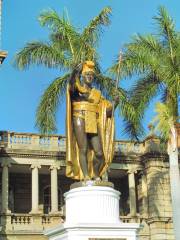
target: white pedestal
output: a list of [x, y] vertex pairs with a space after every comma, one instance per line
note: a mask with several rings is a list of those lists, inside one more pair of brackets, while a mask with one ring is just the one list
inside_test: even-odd
[[112, 188], [110, 187], [91, 186], [87, 186], [83, 187], [76, 188], [71, 190], [65, 194], [66, 204], [66, 223], [70, 224], [75, 223], [75, 224], [80, 223], [120, 223], [119, 216], [119, 197], [120, 193]]
[[65, 194], [66, 210], [66, 222], [52, 229], [45, 231], [44, 234], [49, 237], [50, 240], [102, 240], [106, 239], [127, 240], [136, 240], [136, 234], [139, 224], [125, 223], [120, 222], [119, 215], [119, 192], [110, 187], [92, 186], [87, 186], [85, 187], [79, 187], [71, 190]]

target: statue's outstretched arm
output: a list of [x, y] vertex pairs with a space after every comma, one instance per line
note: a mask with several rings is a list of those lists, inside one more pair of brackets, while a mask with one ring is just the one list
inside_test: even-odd
[[78, 65], [72, 72], [71, 76], [69, 80], [70, 90], [72, 92], [77, 91], [82, 94], [87, 94], [89, 93], [87, 89], [82, 86], [80, 80], [82, 70], [82, 66], [80, 65]]

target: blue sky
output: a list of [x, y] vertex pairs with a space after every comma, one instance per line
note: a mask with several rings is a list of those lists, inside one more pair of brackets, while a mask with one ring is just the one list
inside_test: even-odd
[[[144, 33], [153, 32], [155, 29], [152, 18], [157, 12], [158, 6], [163, 5], [167, 8], [170, 14], [175, 20], [177, 29], [180, 29], [180, 1], [174, 0], [95, 0], [29, 0], [6, 0], [3, 1], [2, 32], [2, 49], [8, 51], [8, 57], [0, 68], [0, 87], [1, 91], [0, 98], [0, 107], [1, 111], [0, 120], [0, 129], [18, 132], [37, 132], [34, 126], [36, 109], [41, 95], [51, 81], [62, 73], [57, 70], [53, 70], [42, 67], [31, 67], [25, 71], [19, 71], [13, 65], [13, 58], [18, 50], [20, 50], [27, 42], [35, 40], [47, 40], [48, 35], [48, 31], [40, 26], [37, 19], [42, 10], [52, 8], [62, 14], [63, 10], [67, 9], [69, 14], [70, 19], [78, 28], [83, 28], [94, 16], [98, 14], [103, 7], [108, 6], [112, 6], [111, 26], [105, 29], [103, 37], [100, 43], [99, 51], [101, 58], [101, 65], [104, 72], [113, 62], [123, 44], [129, 41], [132, 35], [136, 33]], [[65, 118], [65, 105], [63, 104], [59, 110], [57, 116], [58, 134], [64, 134]], [[116, 135], [119, 139], [125, 138], [122, 134], [122, 123], [120, 119], [116, 117]], [[147, 126], [149, 121], [153, 114], [153, 104], [148, 109], [143, 125]], [[120, 85], [127, 89], [133, 82], [128, 79], [121, 81]]]

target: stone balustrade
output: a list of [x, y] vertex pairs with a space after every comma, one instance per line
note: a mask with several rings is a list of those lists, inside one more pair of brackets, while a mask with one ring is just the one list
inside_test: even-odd
[[14, 232], [23, 230], [22, 229], [22, 226], [24, 226], [27, 231], [32, 231], [32, 229], [36, 229], [38, 231], [42, 231], [47, 228], [54, 226], [63, 222], [63, 217], [61, 213], [59, 214], [37, 214], [19, 213], [13, 213], [9, 214], [0, 214], [0, 221], [3, 229], [5, 223], [6, 230], [9, 231], [14, 231]]
[[117, 140], [115, 142], [115, 154], [123, 153], [126, 154], [143, 154], [145, 151], [144, 143], [142, 142], [136, 143], [131, 141], [127, 141]]
[[14, 132], [0, 131], [0, 147], [5, 147], [13, 149], [21, 149], [23, 146], [23, 149], [36, 150], [37, 150], [60, 151], [65, 152], [66, 148], [65, 149], [66, 144], [65, 143], [66, 139], [64, 136], [58, 135], [49, 135], [51, 136], [37, 134], [31, 133], [18, 133]]
[[11, 224], [31, 224], [32, 222], [32, 215], [28, 214], [12, 214], [11, 217]]
[[120, 216], [120, 218], [121, 222], [126, 223], [141, 223], [143, 218], [139, 216], [134, 216], [132, 217], [128, 215], [129, 216]]
[[[23, 146], [23, 149], [35, 150], [54, 151], [58, 151], [65, 152], [66, 150], [66, 140], [65, 136], [59, 135], [45, 135], [30, 133], [20, 133], [5, 131], [0, 131], [0, 147], [5, 147], [13, 149], [21, 149]], [[119, 153], [128, 154], [143, 154], [145, 151], [145, 146], [144, 142], [135, 143], [135, 142], [130, 141], [126, 141], [116, 140], [115, 143], [115, 154], [121, 154]]]
[[45, 214], [41, 217], [42, 223], [43, 224], [51, 224], [51, 220], [52, 220], [50, 215], [46, 214]]
[[[19, 225], [33, 225], [33, 222], [34, 218], [33, 214], [23, 213], [11, 213], [13, 214], [4, 215], [0, 215], [0, 220], [5, 217], [7, 218], [8, 216], [10, 219], [10, 224], [14, 226]], [[38, 214], [35, 216], [36, 220], [36, 223], [40, 223], [39, 224], [40, 229], [42, 226], [43, 225], [47, 226], [51, 225], [55, 222], [58, 223], [63, 222], [63, 220], [64, 216], [60, 213], [61, 214]], [[135, 222], [140, 223], [141, 221], [141, 217], [139, 216], [135, 217], [127, 216], [120, 216], [120, 220], [124, 223], [128, 223]]]

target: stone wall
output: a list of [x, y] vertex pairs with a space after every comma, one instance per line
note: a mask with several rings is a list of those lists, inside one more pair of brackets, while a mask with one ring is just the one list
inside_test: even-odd
[[166, 160], [166, 156], [147, 155], [145, 161], [145, 169], [147, 178], [148, 200], [148, 223], [150, 227], [151, 240], [170, 240], [174, 239], [173, 231], [172, 218], [172, 210], [171, 203], [170, 188], [169, 179], [168, 164]]

